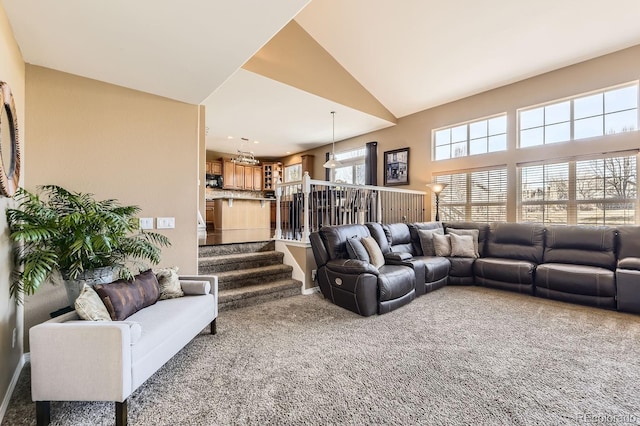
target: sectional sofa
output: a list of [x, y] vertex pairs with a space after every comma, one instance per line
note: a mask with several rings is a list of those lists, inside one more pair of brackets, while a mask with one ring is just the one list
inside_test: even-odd
[[[364, 316], [385, 313], [411, 302], [414, 298], [447, 285], [477, 285], [564, 301], [640, 314], [640, 226], [547, 226], [529, 223], [422, 222], [407, 223], [326, 226], [310, 236], [317, 267], [317, 280], [322, 294], [336, 304]], [[445, 240], [450, 244], [448, 252], [443, 244]], [[372, 247], [371, 241], [375, 241], [377, 247]]]

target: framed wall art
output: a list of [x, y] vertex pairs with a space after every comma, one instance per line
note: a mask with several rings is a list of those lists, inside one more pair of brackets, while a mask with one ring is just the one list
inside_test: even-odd
[[384, 152], [384, 186], [405, 185], [409, 185], [409, 147], [405, 148], [394, 150]]

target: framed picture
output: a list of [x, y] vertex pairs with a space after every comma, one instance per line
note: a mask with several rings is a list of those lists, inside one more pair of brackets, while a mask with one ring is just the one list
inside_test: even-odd
[[409, 185], [409, 147], [405, 148], [384, 152], [384, 186], [405, 185]]

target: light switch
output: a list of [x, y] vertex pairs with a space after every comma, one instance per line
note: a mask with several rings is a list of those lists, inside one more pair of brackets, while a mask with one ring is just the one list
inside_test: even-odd
[[175, 218], [173, 217], [158, 217], [157, 220], [157, 228], [160, 229], [171, 229], [175, 228]]
[[153, 229], [154, 227], [154, 219], [152, 218], [139, 218], [139, 225], [140, 229]]

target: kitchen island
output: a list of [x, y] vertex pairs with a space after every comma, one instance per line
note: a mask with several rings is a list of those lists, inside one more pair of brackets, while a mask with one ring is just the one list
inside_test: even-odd
[[223, 196], [207, 200], [214, 202], [214, 206], [215, 224], [216, 230], [260, 229], [270, 229], [271, 203], [276, 201], [270, 198], [260, 198]]

